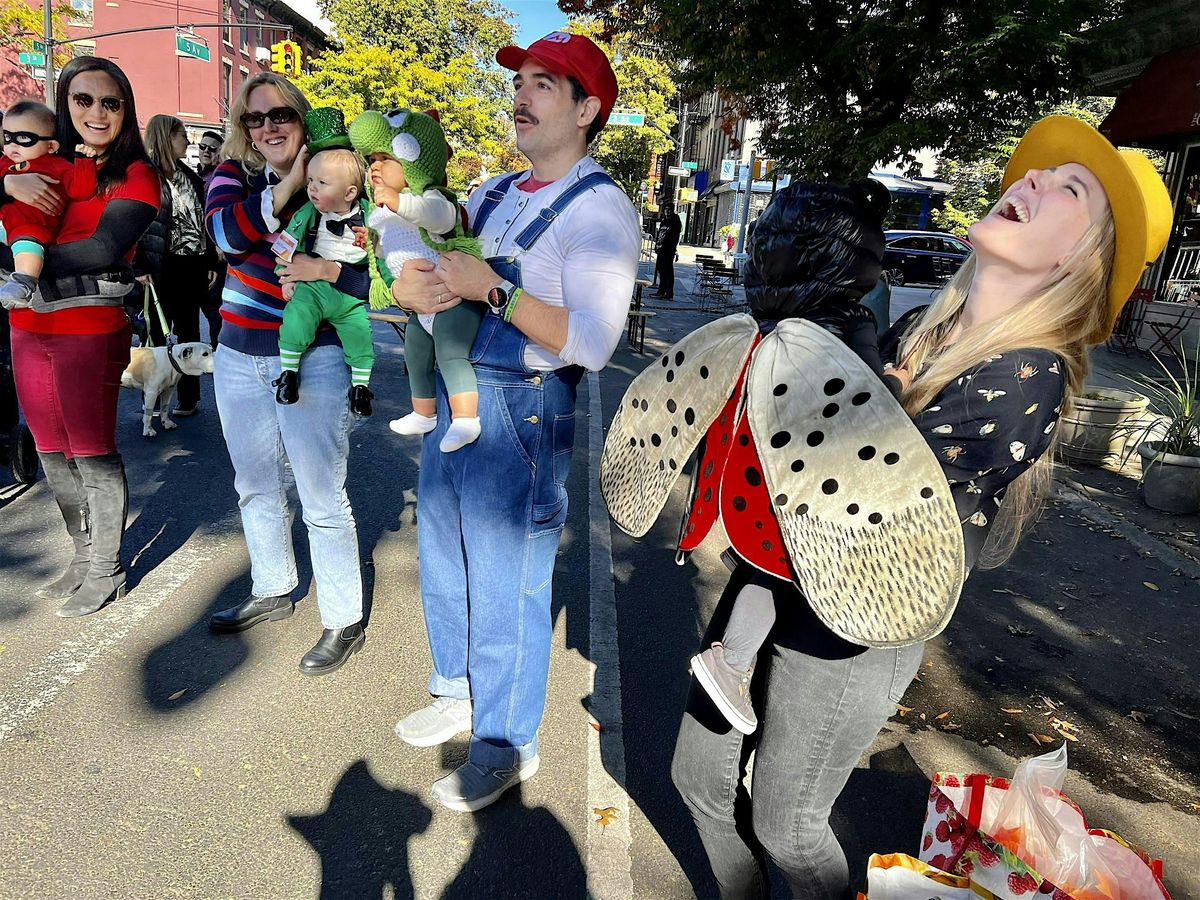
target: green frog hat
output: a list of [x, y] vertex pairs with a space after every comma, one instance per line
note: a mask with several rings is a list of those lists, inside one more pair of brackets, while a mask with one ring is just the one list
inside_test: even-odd
[[435, 112], [425, 113], [404, 109], [397, 109], [384, 114], [374, 110], [367, 110], [355, 119], [349, 130], [350, 140], [355, 150], [365, 158], [376, 153], [385, 153], [392, 156], [402, 164], [409, 187], [417, 195], [432, 187], [440, 187], [444, 184], [450, 151], [442, 128]]

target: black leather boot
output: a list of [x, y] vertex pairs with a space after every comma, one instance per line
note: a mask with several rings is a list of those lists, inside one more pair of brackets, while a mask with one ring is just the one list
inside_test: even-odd
[[322, 635], [315, 645], [302, 658], [299, 665], [300, 672], [309, 675], [323, 675], [335, 671], [345, 663], [351, 655], [361, 649], [365, 642], [365, 632], [360, 622], [340, 629], [324, 629]]
[[356, 415], [362, 417], [370, 417], [372, 414], [372, 409], [371, 402], [373, 398], [373, 394], [366, 385], [354, 385], [350, 388], [349, 397], [349, 401], [351, 412]]
[[74, 545], [74, 557], [62, 575], [55, 581], [35, 592], [37, 597], [60, 602], [69, 599], [82, 585], [90, 568], [90, 537], [87, 525], [87, 499], [81, 476], [74, 460], [68, 460], [62, 453], [38, 453], [41, 464]]
[[209, 624], [210, 630], [220, 633], [234, 633], [244, 631], [263, 621], [275, 621], [289, 618], [293, 613], [295, 606], [288, 595], [261, 597], [252, 596], [237, 606], [219, 612], [210, 617]]
[[298, 371], [284, 370], [272, 384], [277, 387], [276, 396], [277, 403], [285, 405], [295, 404], [298, 400]]
[[126, 523], [128, 498], [125, 472], [121, 456], [116, 453], [102, 456], [74, 458], [86, 492], [91, 542], [89, 570], [81, 586], [56, 612], [60, 617], [79, 617], [95, 613], [108, 603], [124, 596], [126, 589], [126, 574], [120, 562], [120, 550]]

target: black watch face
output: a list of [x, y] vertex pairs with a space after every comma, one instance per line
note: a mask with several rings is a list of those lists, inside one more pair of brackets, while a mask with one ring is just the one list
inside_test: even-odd
[[494, 287], [489, 294], [489, 301], [491, 306], [496, 309], [501, 309], [507, 305], [509, 299], [507, 291], [500, 287]]

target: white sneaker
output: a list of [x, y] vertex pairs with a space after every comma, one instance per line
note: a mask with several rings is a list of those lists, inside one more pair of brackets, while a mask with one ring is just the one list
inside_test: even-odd
[[408, 744], [418, 747], [430, 747], [440, 745], [456, 735], [472, 729], [472, 700], [438, 697], [428, 706], [412, 713], [399, 721], [394, 728], [395, 733]]
[[444, 453], [453, 452], [478, 439], [481, 433], [481, 423], [478, 417], [467, 418], [461, 417], [453, 419], [443, 438], [439, 444], [439, 449]]
[[434, 797], [446, 808], [457, 811], [474, 812], [495, 803], [507, 789], [532, 777], [537, 773], [541, 759], [536, 755], [531, 758], [521, 762], [514, 768], [498, 768], [467, 762], [434, 783], [432, 791]]
[[402, 418], [389, 421], [389, 428], [395, 433], [408, 436], [425, 434], [434, 430], [437, 425], [437, 416], [425, 416], [413, 411]]

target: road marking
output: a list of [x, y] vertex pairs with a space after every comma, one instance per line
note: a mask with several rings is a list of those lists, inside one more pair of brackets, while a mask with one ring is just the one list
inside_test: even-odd
[[[630, 800], [623, 786], [626, 778], [621, 701], [620, 667], [613, 566], [608, 513], [599, 489], [599, 464], [604, 441], [601, 393], [598, 373], [588, 372], [589, 411], [589, 583], [590, 605], [589, 628], [591, 715], [604, 731], [588, 728], [587, 896], [608, 900], [626, 900], [633, 897], [631, 863]], [[618, 814], [603, 828], [596, 824], [592, 809], [616, 808]]]
[[234, 510], [209, 526], [205, 534], [195, 536], [143, 579], [134, 591], [102, 612], [85, 620], [79, 633], [52, 651], [34, 668], [0, 694], [0, 742], [6, 740], [26, 719], [49, 706], [89, 669], [94, 662], [122, 642], [131, 631], [188, 582], [201, 567], [210, 561], [217, 550], [217, 542], [239, 527], [239, 511]]

